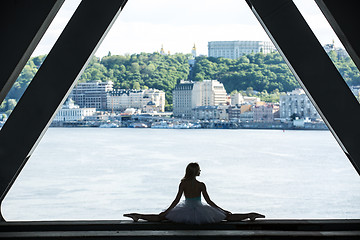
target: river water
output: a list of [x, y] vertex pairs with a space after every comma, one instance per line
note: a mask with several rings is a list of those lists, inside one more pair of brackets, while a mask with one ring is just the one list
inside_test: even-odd
[[205, 182], [211, 199], [220, 206], [233, 212], [242, 212], [257, 211], [272, 219], [360, 218], [360, 178], [329, 131], [289, 131], [271, 130], [165, 129], [144, 129], [64, 128], [50, 128], [45, 135], [3, 202], [2, 211], [6, 220], [73, 220], [124, 219], [121, 214], [129, 212], [158, 213], [169, 205], [175, 197], [178, 185], [187, 164], [195, 161], [199, 163], [202, 171], [199, 180]]

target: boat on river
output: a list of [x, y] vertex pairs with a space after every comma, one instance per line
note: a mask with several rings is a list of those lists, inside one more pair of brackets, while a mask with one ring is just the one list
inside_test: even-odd
[[130, 128], [147, 128], [148, 126], [144, 123], [132, 123], [134, 124], [130, 124], [129, 127]]
[[118, 124], [114, 123], [105, 123], [103, 124], [102, 124], [98, 127], [101, 128], [119, 128], [120, 126]]
[[164, 129], [173, 129], [174, 127], [173, 123], [172, 123], [165, 121], [159, 121], [161, 122], [156, 122], [151, 125], [151, 128]]

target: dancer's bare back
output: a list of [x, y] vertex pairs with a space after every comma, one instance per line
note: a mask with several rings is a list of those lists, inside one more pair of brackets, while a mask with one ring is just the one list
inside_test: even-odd
[[191, 179], [193, 180], [186, 180], [181, 182], [179, 187], [181, 191], [181, 188], [183, 192], [185, 197], [188, 198], [192, 198], [199, 197], [201, 196], [201, 192], [203, 192], [205, 188], [204, 185], [204, 183], [200, 182], [195, 179]]

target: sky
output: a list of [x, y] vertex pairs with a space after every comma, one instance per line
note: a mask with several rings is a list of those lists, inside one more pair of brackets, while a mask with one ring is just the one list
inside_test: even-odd
[[[109, 51], [114, 55], [118, 55], [146, 52], [154, 52], [159, 51], [163, 45], [165, 52], [176, 53], [190, 53], [194, 43], [197, 49], [197, 55], [207, 55], [207, 45], [209, 41], [232, 41], [237, 40], [270, 41], [268, 37], [244, 0], [222, 0], [220, 5], [219, 0], [129, 0], [95, 54], [98, 58], [107, 55]], [[337, 47], [343, 47], [313, 0], [294, 0], [295, 3], [314, 32], [322, 45], [330, 43], [334, 40]], [[80, 2], [80, 0], [66, 0], [33, 54], [35, 56], [48, 53]]]

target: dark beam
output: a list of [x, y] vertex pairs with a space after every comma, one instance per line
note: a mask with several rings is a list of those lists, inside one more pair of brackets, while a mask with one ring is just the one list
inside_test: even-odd
[[360, 68], [360, 33], [358, 28], [359, 16], [359, 11], [358, 9], [359, 1], [353, 0], [342, 1], [334, 0], [315, 0], [315, 1], [323, 13], [345, 48], [356, 65], [359, 70]]
[[0, 39], [0, 51], [3, 57], [0, 60], [0, 66], [2, 66], [0, 73], [0, 103], [3, 101], [28, 60], [53, 19], [65, 0], [17, 0], [15, 1], [2, 1], [0, 5], [0, 27], [2, 36]]
[[298, 10], [291, 0], [246, 0], [249, 6], [271, 39], [299, 82], [338, 142], [359, 174], [360, 174], [360, 150], [357, 139], [360, 134], [360, 126], [357, 121], [360, 117], [360, 106], [356, 99], [330, 59]]
[[15, 108], [0, 132], [0, 192], [1, 196], [0, 201], [2, 201], [24, 165], [50, 124], [58, 109], [65, 100], [80, 75], [117, 17], [127, 0], [109, 0], [105, 1], [91, 0], [82, 1], [60, 36]]

